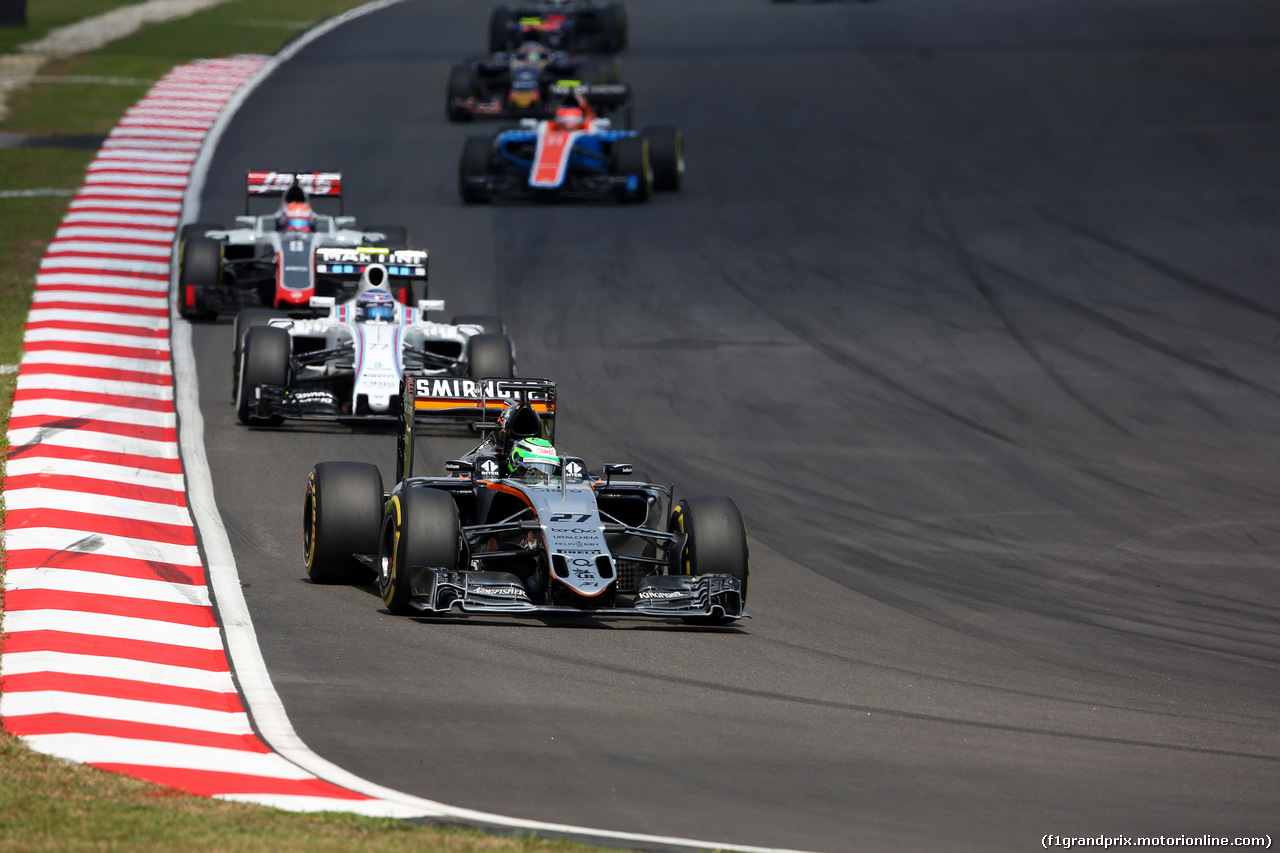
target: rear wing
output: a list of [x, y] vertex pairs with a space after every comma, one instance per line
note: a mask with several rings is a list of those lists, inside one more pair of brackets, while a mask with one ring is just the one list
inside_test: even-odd
[[248, 171], [246, 181], [246, 214], [249, 209], [249, 200], [254, 197], [279, 197], [285, 195], [295, 184], [310, 198], [325, 197], [338, 199], [341, 213], [343, 176], [339, 172]]
[[630, 104], [632, 97], [630, 85], [624, 83], [604, 84], [585, 84], [577, 80], [559, 80], [551, 88], [551, 97], [567, 101], [579, 96], [586, 100], [593, 108], [612, 109]]
[[400, 481], [412, 476], [415, 425], [464, 421], [470, 418], [475, 429], [484, 432], [498, 428], [497, 418], [509, 404], [527, 403], [541, 416], [548, 438], [553, 440], [557, 384], [547, 379], [493, 379], [477, 380], [459, 377], [405, 375], [402, 386], [401, 427], [397, 450], [397, 467]]
[[369, 264], [380, 264], [385, 266], [389, 279], [416, 279], [425, 281], [428, 277], [429, 253], [425, 250], [393, 250], [375, 247], [360, 247], [352, 249], [328, 247], [315, 249], [315, 274], [359, 279]]

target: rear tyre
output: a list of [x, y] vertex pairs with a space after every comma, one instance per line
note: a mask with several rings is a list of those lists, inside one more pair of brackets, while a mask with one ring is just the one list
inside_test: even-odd
[[303, 522], [304, 556], [307, 573], [313, 584], [347, 584], [364, 583], [371, 579], [370, 571], [352, 555], [359, 554], [377, 556], [384, 497], [381, 477], [376, 465], [354, 462], [328, 462], [315, 465], [308, 479], [304, 501]]
[[459, 164], [459, 192], [463, 201], [468, 204], [476, 204], [488, 202], [490, 197], [486, 184], [490, 171], [490, 165], [493, 149], [493, 138], [486, 136], [472, 136], [465, 141]]
[[236, 314], [233, 325], [232, 402], [236, 400], [239, 381], [239, 371], [240, 359], [244, 338], [250, 328], [268, 325], [271, 319], [287, 319], [287, 313], [276, 309], [251, 308], [242, 310]]
[[505, 334], [506, 330], [505, 325], [499, 317], [492, 315], [457, 315], [452, 318], [452, 325], [473, 325], [480, 326], [485, 334]]
[[613, 170], [615, 175], [623, 175], [634, 178], [624, 194], [624, 198], [638, 202], [646, 201], [652, 192], [653, 184], [653, 175], [647, 141], [643, 136], [630, 136], [618, 139], [613, 148]]
[[268, 326], [259, 326], [248, 329], [242, 345], [236, 403], [238, 417], [242, 423], [252, 426], [276, 426], [284, 420], [276, 415], [256, 417], [250, 415], [250, 404], [259, 385], [287, 386], [290, 363], [291, 342], [287, 330]]
[[489, 53], [506, 50], [509, 46], [511, 34], [509, 25], [512, 19], [511, 13], [505, 9], [497, 8], [491, 14], [489, 29]]
[[191, 228], [191, 234], [180, 242], [180, 250], [177, 300], [180, 315], [187, 320], [205, 319], [215, 315], [205, 305], [205, 291], [220, 284], [222, 272], [222, 245], [220, 241], [205, 237], [195, 229], [200, 226], [184, 226], [184, 234]]
[[362, 228], [366, 232], [374, 232], [383, 233], [384, 237], [376, 243], [380, 246], [395, 251], [408, 248], [408, 233], [406, 227], [398, 225], [373, 225]]
[[397, 615], [408, 615], [416, 612], [410, 603], [413, 596], [411, 568], [416, 567], [456, 571], [461, 567], [463, 543], [457, 505], [447, 493], [428, 488], [404, 488], [388, 504], [379, 547], [379, 590], [389, 611]]
[[510, 339], [504, 334], [484, 334], [472, 336], [469, 340], [468, 375], [473, 379], [502, 378], [511, 378], [515, 375], [513, 348]]
[[[741, 581], [744, 606], [747, 598], [749, 575], [749, 549], [745, 525], [738, 509], [730, 498], [719, 496], [700, 496], [680, 500], [671, 515], [669, 529], [673, 532], [682, 532], [688, 534], [685, 547], [679, 558], [679, 573], [690, 575], [721, 574], [733, 575]], [[735, 620], [729, 618], [691, 617], [687, 621], [703, 624], [726, 624]]]
[[447, 83], [446, 100], [446, 114], [449, 120], [455, 122], [463, 122], [472, 120], [472, 113], [466, 109], [457, 107], [457, 101], [470, 99], [474, 94], [472, 69], [466, 64], [455, 64], [450, 70]]
[[653, 191], [678, 191], [682, 186], [684, 171], [683, 143], [682, 134], [678, 129], [670, 127], [655, 127], [646, 129], [642, 132], [649, 145], [649, 154], [653, 177]]
[[600, 21], [604, 44], [607, 52], [617, 52], [627, 49], [629, 41], [629, 31], [626, 7], [621, 3], [613, 3], [601, 10]]

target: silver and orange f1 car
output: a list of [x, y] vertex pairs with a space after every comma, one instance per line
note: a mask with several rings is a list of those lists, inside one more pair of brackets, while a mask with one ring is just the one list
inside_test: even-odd
[[[732, 500], [717, 496], [675, 498], [673, 488], [635, 479], [631, 465], [609, 463], [593, 473], [582, 458], [558, 455], [553, 446], [557, 400], [555, 384], [546, 380], [491, 380], [467, 389], [429, 378], [405, 379], [396, 484], [385, 494], [378, 467], [366, 463], [328, 462], [315, 465], [307, 482], [304, 500], [304, 540], [307, 574], [316, 583], [359, 583], [374, 579], [390, 612], [407, 615], [474, 613], [509, 615], [539, 614], [664, 617], [700, 624], [728, 624], [745, 617], [749, 563], [747, 538], [741, 515]], [[414, 473], [415, 426], [425, 418], [455, 410], [472, 411], [485, 440], [463, 458], [444, 462], [445, 475], [419, 476]], [[527, 444], [539, 451], [522, 453]]]

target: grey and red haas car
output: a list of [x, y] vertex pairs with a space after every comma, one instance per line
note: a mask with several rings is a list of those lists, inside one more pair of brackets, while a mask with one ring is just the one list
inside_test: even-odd
[[[493, 614], [512, 615], [542, 614], [657, 617], [709, 625], [726, 625], [745, 617], [749, 572], [748, 541], [742, 517], [732, 499], [718, 496], [675, 497], [674, 488], [637, 479], [630, 464], [607, 464], [594, 473], [582, 458], [560, 455], [555, 448], [556, 384], [544, 379], [490, 380], [465, 384], [428, 378], [406, 379], [400, 396], [404, 405], [397, 454], [397, 483], [386, 493], [377, 466], [350, 461], [316, 464], [306, 483], [303, 511], [304, 564], [313, 583], [376, 583], [389, 612], [400, 615]], [[445, 462], [442, 475], [421, 476], [414, 474], [415, 424], [459, 408], [478, 414], [482, 442], [462, 458]]]
[[[348, 248], [371, 247], [407, 249], [407, 230], [401, 226], [359, 226], [355, 217], [342, 214], [342, 175], [338, 172], [251, 171], [247, 173], [245, 215], [235, 217], [236, 228], [227, 229], [213, 221], [183, 224], [178, 235], [178, 284], [176, 297], [179, 313], [189, 320], [236, 313], [243, 308], [272, 308], [288, 312], [292, 316], [312, 316], [311, 297], [343, 297], [342, 282], [316, 269], [316, 250], [326, 247]], [[255, 199], [279, 200], [274, 210], [266, 214], [250, 214], [250, 202]], [[313, 205], [320, 200], [337, 201], [338, 216], [318, 213]], [[404, 301], [413, 302], [422, 297], [411, 292]]]

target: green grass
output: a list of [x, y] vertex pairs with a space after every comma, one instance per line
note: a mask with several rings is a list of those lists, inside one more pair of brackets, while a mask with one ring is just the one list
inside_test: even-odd
[[428, 827], [392, 819], [375, 819], [336, 814], [295, 814], [252, 805], [212, 800], [157, 787], [134, 779], [52, 759], [34, 753], [11, 736], [0, 737], [0, 765], [4, 780], [0, 787], [0, 852], [127, 851], [241, 852], [312, 851], [387, 853], [428, 850], [461, 853], [583, 853], [599, 849], [565, 842], [496, 837], [467, 829]]
[[[542, 853], [599, 850], [576, 844], [488, 836], [478, 832], [337, 814], [305, 815], [187, 795], [127, 777], [69, 763], [36, 753], [0, 730], [0, 851], [279, 851], [449, 851], [453, 853]], [[153, 82], [184, 61], [246, 53], [273, 53], [305, 27], [285, 22], [314, 22], [359, 4], [357, 0], [236, 0], [183, 20], [153, 25], [96, 52], [46, 65], [41, 75], [130, 78]], [[0, 198], [0, 364], [14, 364], [20, 357], [22, 335], [39, 261], [65, 210], [67, 198]], [[34, 84], [10, 97], [11, 113], [0, 132], [107, 133], [125, 110], [145, 94], [148, 84], [116, 85], [63, 82]], [[0, 149], [0, 190], [78, 187], [94, 153], [59, 149]], [[28, 28], [0, 29], [0, 54], [53, 28], [125, 4], [117, 0], [30, 0]], [[0, 451], [7, 451], [7, 427], [16, 377], [0, 373]], [[3, 608], [3, 557], [0, 553], [0, 612]]]
[[115, 8], [132, 4], [139, 0], [27, 0], [27, 25], [23, 27], [0, 27], [0, 54], [12, 53], [20, 44], [40, 40], [49, 30], [110, 11]]

